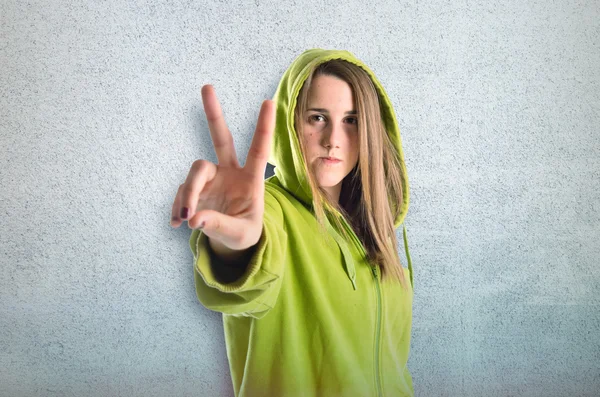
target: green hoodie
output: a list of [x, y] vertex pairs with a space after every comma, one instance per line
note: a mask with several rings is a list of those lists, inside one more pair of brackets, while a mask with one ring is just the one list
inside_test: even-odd
[[[340, 58], [358, 65], [368, 72], [382, 99], [383, 116], [387, 130], [400, 156], [402, 169], [406, 173], [399, 129], [391, 102], [373, 72], [349, 51], [310, 49], [296, 58], [283, 76], [273, 99], [276, 104], [276, 126], [270, 162], [275, 166], [275, 175], [265, 180], [265, 208], [262, 235], [247, 267], [238, 270], [227, 266], [212, 254], [206, 236], [198, 229], [192, 232], [190, 246], [194, 256], [196, 293], [199, 300], [206, 308], [222, 313], [227, 352], [235, 396], [414, 396], [412, 379], [407, 367], [412, 319], [413, 279], [405, 227], [402, 233], [409, 267], [404, 270], [412, 287], [405, 291], [400, 285], [381, 281], [381, 270], [366, 261], [365, 249], [346, 222], [344, 224], [352, 239], [346, 242], [329, 222], [326, 236], [321, 235], [312, 209], [312, 195], [307, 182], [293, 118], [298, 93], [313, 66], [331, 59]], [[403, 223], [409, 204], [408, 184], [406, 180], [403, 189], [405, 195], [401, 213], [394, 222], [396, 227]]]

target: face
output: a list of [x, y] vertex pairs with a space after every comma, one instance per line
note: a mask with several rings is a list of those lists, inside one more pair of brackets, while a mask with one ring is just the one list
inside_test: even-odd
[[320, 75], [312, 80], [307, 110], [302, 119], [303, 127], [303, 136], [308, 164], [316, 176], [317, 182], [335, 201], [339, 201], [342, 181], [358, 163], [358, 132], [356, 112], [352, 90], [348, 83], [334, 76]]

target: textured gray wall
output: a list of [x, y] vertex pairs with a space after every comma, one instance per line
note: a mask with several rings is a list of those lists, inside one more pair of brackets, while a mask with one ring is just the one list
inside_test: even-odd
[[11, 0], [0, 3], [0, 215], [0, 396], [103, 396], [232, 395], [220, 314], [206, 310], [195, 300], [188, 226], [173, 230], [169, 225], [171, 202], [195, 158], [215, 159], [202, 107], [199, 88], [208, 82], [215, 85], [242, 161], [249, 146], [261, 100], [271, 97], [284, 70], [302, 50], [313, 47], [349, 49], [373, 68], [388, 91], [397, 110], [411, 183], [412, 202], [407, 221], [416, 279], [411, 365], [417, 396], [596, 396], [600, 386], [600, 73], [600, 8], [597, 1], [513, 1], [344, 2], [302, 1], [292, 7], [273, 0], [232, 5], [228, 2], [172, 2], [128, 5], [121, 1], [49, 2]]

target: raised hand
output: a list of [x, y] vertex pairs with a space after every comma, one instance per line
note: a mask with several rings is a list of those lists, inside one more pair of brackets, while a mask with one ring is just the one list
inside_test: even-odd
[[275, 106], [272, 100], [266, 100], [262, 103], [254, 136], [244, 166], [240, 167], [236, 154], [231, 134], [224, 119], [214, 88], [210, 85], [204, 85], [201, 90], [203, 102], [211, 136], [217, 157], [218, 165], [202, 159], [194, 161], [184, 183], [180, 185], [173, 204], [171, 225], [178, 228], [186, 218], [191, 229], [201, 228], [213, 243], [217, 243], [232, 250], [239, 251], [253, 246], [259, 241], [262, 231], [264, 207], [264, 174], [270, 150], [275, 124]]

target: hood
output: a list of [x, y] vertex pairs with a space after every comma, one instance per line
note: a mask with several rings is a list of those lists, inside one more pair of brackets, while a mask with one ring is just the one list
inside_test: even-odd
[[402, 224], [409, 207], [409, 189], [406, 169], [402, 147], [400, 132], [394, 110], [390, 100], [382, 85], [371, 70], [351, 53], [344, 50], [327, 50], [318, 48], [306, 50], [296, 58], [285, 72], [279, 84], [273, 99], [276, 105], [276, 123], [272, 149], [268, 162], [275, 167], [274, 172], [283, 187], [287, 190], [306, 206], [312, 206], [312, 197], [296, 132], [294, 126], [294, 113], [299, 92], [310, 73], [317, 65], [332, 59], [342, 59], [357, 65], [367, 72], [376, 88], [381, 99], [382, 115], [387, 132], [399, 156], [404, 177], [402, 186], [404, 194], [401, 210], [394, 222], [396, 228]]

